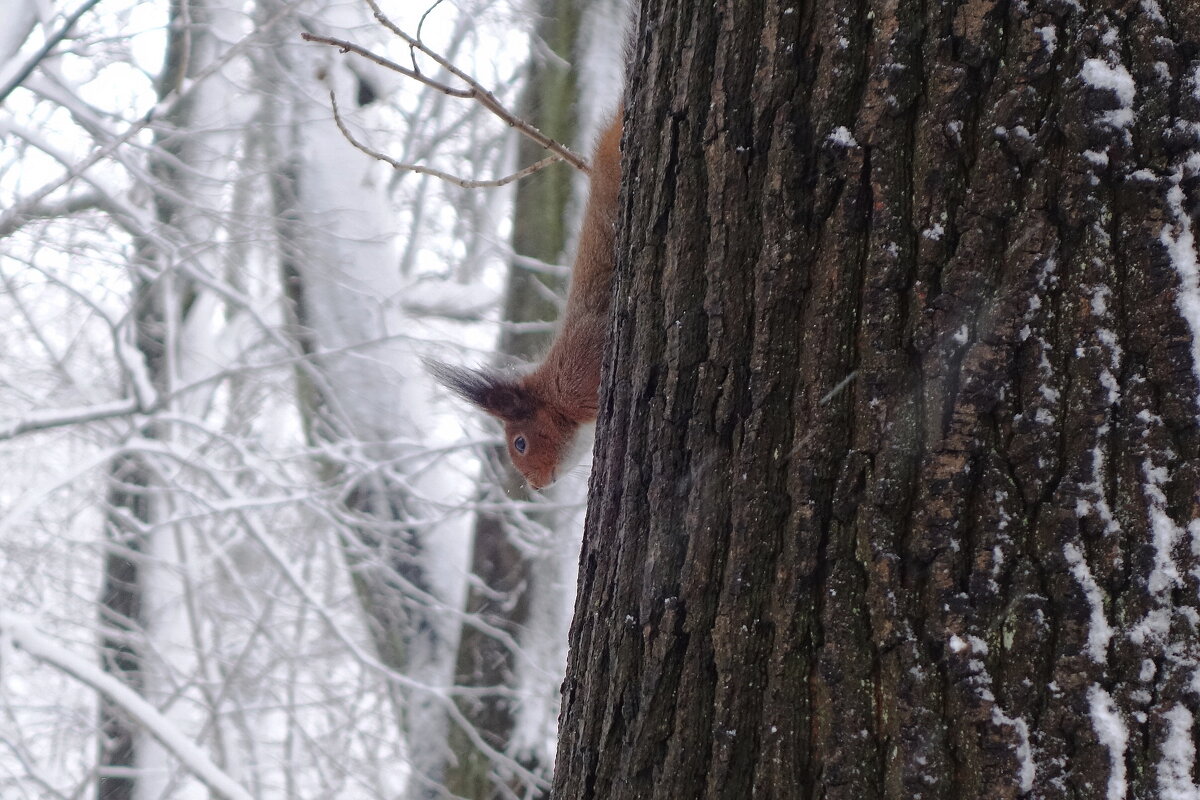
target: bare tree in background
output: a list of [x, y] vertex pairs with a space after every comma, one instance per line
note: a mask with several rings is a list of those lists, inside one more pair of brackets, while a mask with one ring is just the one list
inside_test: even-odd
[[[414, 781], [408, 797], [440, 797], [448, 727], [448, 696], [459, 632], [467, 534], [465, 514], [439, 504], [440, 493], [453, 494], [455, 485], [466, 486], [461, 468], [420, 445], [429, 389], [412, 344], [404, 339], [403, 274], [389, 233], [393, 224], [384, 190], [386, 174], [382, 165], [355, 149], [330, 122], [316, 85], [299, 77], [315, 73], [343, 99], [377, 97], [381, 87], [362, 85], [372, 79], [353, 73], [348, 62], [327, 49], [317, 52], [292, 37], [263, 55], [264, 94], [275, 99], [265, 120], [274, 158], [269, 165], [278, 230], [280, 267], [298, 346], [310, 358], [297, 380], [307, 439], [316, 451], [322, 480], [338, 487], [339, 505], [333, 521], [381, 662], [412, 682], [392, 687], [397, 718], [403, 722]], [[322, 357], [327, 351], [350, 351], [351, 357]]]
[[[156, 121], [153, 154], [144, 164], [152, 197], [147, 209], [127, 208], [117, 218], [131, 238], [129, 274], [132, 295], [128, 318], [112, 328], [124, 374], [123, 390], [143, 412], [186, 413], [192, 398], [171, 395], [188, 374], [186, 362], [195, 343], [188, 334], [192, 314], [212, 313], [212, 304], [201, 301], [192, 274], [214, 274], [218, 252], [208, 246], [221, 224], [218, 219], [236, 139], [226, 132], [239, 122], [227, 112], [229, 74], [219, 73], [175, 103]], [[195, 618], [184, 614], [176, 603], [187, 602], [185, 582], [177, 580], [196, 532], [170, 525], [175, 505], [168, 490], [170, 466], [143, 444], [176, 439], [178, 429], [150, 417], [129, 427], [109, 468], [103, 530], [107, 541], [99, 606], [101, 666], [139, 693], [151, 697], [171, 696], [172, 646], [177, 639], [201, 635]], [[118, 703], [101, 696], [96, 795], [99, 800], [121, 800], [161, 794], [168, 777], [153, 767], [161, 758], [147, 751], [156, 746]], [[177, 94], [183, 85], [212, 69], [222, 54], [221, 33], [229, 31], [231, 8], [222, 2], [191, 2], [186, 11], [178, 5], [170, 10], [164, 68], [156, 84], [160, 103]], [[71, 110], [80, 118], [89, 113], [81, 102]], [[219, 749], [222, 739], [219, 723], [212, 730]], [[147, 649], [157, 650], [166, 663], [148, 657]], [[218, 748], [218, 764], [225, 762]]]
[[[434, 409], [417, 354], [458, 341], [490, 303], [481, 277], [495, 268], [494, 229], [503, 215], [503, 193], [451, 195], [419, 178], [397, 181], [347, 144], [330, 117], [326, 88], [339, 86], [348, 120], [419, 158], [433, 153], [462, 173], [496, 174], [506, 158], [496, 126], [474, 109], [455, 109], [426, 94], [389, 104], [394, 90], [297, 41], [297, 28], [324, 24], [365, 31], [362, 13], [311, 8], [302, 21], [287, 4], [177, 4], [170, 18], [119, 0], [84, 16], [46, 54], [5, 34], [0, 83], [32, 66], [0, 106], [6, 156], [0, 160], [4, 364], [0, 365], [0, 461], [9, 473], [0, 523], [0, 634], [7, 643], [0, 682], [0, 795], [181, 796], [206, 788], [219, 797], [437, 796], [450, 716], [469, 726], [454, 702], [453, 669], [460, 626], [483, 624], [462, 610], [472, 457], [446, 433], [446, 411]], [[508, 20], [454, 13], [452, 31], [431, 33], [466, 55]], [[147, 34], [170, 22], [166, 66], [153, 83], [138, 72]], [[42, 21], [21, 3], [12, 29], [53, 39], [63, 17]], [[525, 784], [539, 780], [470, 730], [467, 736]]]

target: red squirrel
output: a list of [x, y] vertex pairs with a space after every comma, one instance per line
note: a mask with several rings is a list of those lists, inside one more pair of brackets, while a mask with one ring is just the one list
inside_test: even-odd
[[620, 110], [596, 144], [591, 164], [589, 193], [565, 309], [556, 337], [539, 366], [525, 375], [511, 376], [485, 370], [472, 370], [430, 361], [429, 367], [437, 380], [452, 391], [500, 420], [504, 425], [509, 455], [532, 489], [539, 490], [552, 484], [569, 464], [583, 426], [596, 421], [602, 359], [609, 314], [615, 238], [614, 233], [620, 181], [620, 145], [623, 117]]

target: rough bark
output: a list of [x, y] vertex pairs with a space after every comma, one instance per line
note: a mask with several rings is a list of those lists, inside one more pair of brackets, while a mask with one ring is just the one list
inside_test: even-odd
[[[1200, 459], [1197, 414], [1195, 279], [1187, 277], [1196, 171], [1200, 19], [1191, 3], [823, 1], [700, 4], [671, 0], [644, 6], [629, 111], [613, 314], [559, 745], [554, 795], [560, 798], [1157, 798], [1194, 791]], [[1130, 99], [1121, 72], [1137, 83]]]

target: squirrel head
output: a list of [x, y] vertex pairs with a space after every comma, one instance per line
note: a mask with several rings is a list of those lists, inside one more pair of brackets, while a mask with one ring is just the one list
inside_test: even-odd
[[580, 424], [549, 402], [528, 378], [515, 378], [483, 370], [466, 369], [430, 361], [427, 366], [437, 381], [454, 393], [503, 422], [508, 453], [513, 464], [533, 489], [540, 490], [552, 484], [560, 475], [564, 459], [570, 450]]

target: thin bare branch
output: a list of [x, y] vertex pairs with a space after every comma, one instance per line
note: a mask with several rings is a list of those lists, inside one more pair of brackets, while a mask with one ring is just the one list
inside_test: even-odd
[[422, 15], [418, 23], [416, 37], [419, 41], [421, 38], [423, 27], [427, 18], [444, 0], [436, 0], [426, 10]]
[[468, 99], [472, 99], [475, 95], [471, 90], [457, 89], [428, 77], [418, 71], [403, 66], [351, 42], [331, 37], [323, 36], [302, 31], [301, 38], [306, 41], [331, 45], [338, 48], [342, 53], [351, 52], [375, 63], [418, 81], [436, 90], [452, 96]]
[[433, 168], [403, 163], [368, 147], [356, 139], [346, 125], [339, 111], [335, 95], [331, 90], [330, 95], [335, 122], [345, 138], [355, 147], [364, 153], [374, 158], [385, 162], [397, 170], [429, 175], [466, 188], [496, 187], [504, 185], [529, 175], [563, 159], [561, 155], [553, 154], [512, 174], [500, 178], [487, 180], [474, 180], [461, 178]]
[[[256, 37], [248, 36], [231, 46], [215, 61], [188, 81], [183, 91], [170, 94], [162, 98], [151, 108], [139, 118], [131, 122], [124, 132], [113, 136], [81, 161], [28, 196], [11, 206], [0, 215], [0, 230], [6, 229], [42, 202], [59, 187], [80, 176], [96, 164], [118, 151], [126, 142], [132, 139], [143, 130], [169, 114], [176, 105], [190, 98], [198, 86], [257, 41]], [[291, 12], [291, 6], [285, 5], [264, 22], [264, 27], [269, 27]], [[125, 227], [133, 235], [142, 235], [146, 232], [128, 224], [132, 221], [122, 214], [114, 216], [114, 220]], [[80, 8], [79, 15], [88, 9]]]
[[86, 192], [61, 199], [57, 201], [44, 201], [20, 208], [19, 213], [6, 217], [3, 225], [0, 225], [0, 239], [9, 236], [26, 224], [38, 219], [48, 219], [74, 215], [83, 211], [101, 207], [101, 198], [97, 192]]
[[387, 68], [418, 81], [447, 94], [468, 99], [474, 99], [510, 126], [586, 174], [590, 169], [586, 161], [565, 145], [546, 135], [503, 105], [493, 93], [447, 59], [428, 47], [417, 38], [409, 35], [384, 15], [374, 0], [366, 0], [378, 21], [407, 44], [411, 49], [422, 53], [467, 85], [468, 89], [457, 89], [428, 77], [417, 69], [404, 67], [351, 42], [304, 32], [300, 34], [304, 40], [338, 47], [343, 53], [352, 52]]
[[31, 432], [48, 430], [71, 425], [82, 424], [131, 415], [139, 410], [137, 401], [133, 399], [123, 399], [109, 403], [93, 405], [70, 409], [58, 409], [48, 412], [31, 414], [0, 429], [0, 441], [14, 438]]

